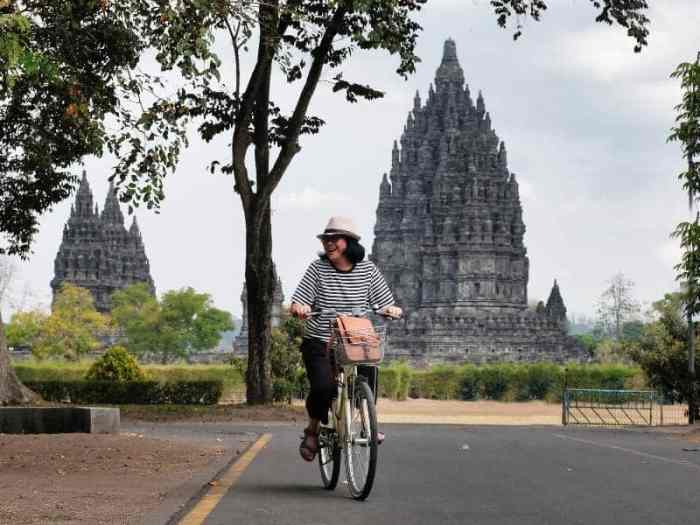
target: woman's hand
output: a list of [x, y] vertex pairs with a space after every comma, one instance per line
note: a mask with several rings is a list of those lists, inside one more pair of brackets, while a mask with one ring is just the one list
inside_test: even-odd
[[396, 319], [400, 318], [402, 315], [402, 310], [400, 307], [393, 305], [395, 306], [389, 306], [385, 308], [379, 312], [383, 315]]
[[303, 320], [307, 318], [311, 312], [311, 307], [308, 305], [296, 303], [292, 303], [289, 310], [292, 315], [297, 318]]

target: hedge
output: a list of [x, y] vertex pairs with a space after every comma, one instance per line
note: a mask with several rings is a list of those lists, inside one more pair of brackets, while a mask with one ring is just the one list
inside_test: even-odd
[[512, 401], [545, 400], [553, 402], [560, 400], [565, 378], [569, 387], [579, 388], [636, 389], [646, 387], [646, 380], [640, 368], [618, 365], [563, 365], [544, 363], [518, 364], [507, 363], [484, 365], [438, 365], [425, 370], [412, 370], [406, 365], [389, 365], [380, 370], [380, 395], [394, 399], [405, 399], [404, 392], [413, 398], [474, 400], [481, 399]]
[[118, 382], [108, 381], [71, 380], [66, 381], [51, 380], [47, 381], [31, 381], [25, 382], [25, 386], [40, 394], [46, 401], [63, 402], [68, 402], [76, 404], [133, 404], [142, 405], [165, 404], [196, 405], [212, 405], [218, 403], [223, 393], [223, 382], [219, 380], [197, 381], [175, 381], [171, 382], [143, 381]]
[[[224, 395], [241, 390], [244, 384], [241, 372], [230, 365], [222, 364], [179, 364], [167, 365], [145, 364], [140, 366], [146, 375], [146, 379], [163, 383], [168, 382], [191, 381], [222, 381], [224, 390]], [[13, 363], [14, 370], [22, 383], [33, 382], [58, 381], [68, 380], [73, 381], [84, 380], [93, 361], [84, 360], [79, 362], [71, 363], [56, 361], [45, 361], [41, 362], [31, 361]]]
[[379, 393], [380, 397], [385, 397], [400, 400], [404, 400], [408, 397], [410, 388], [412, 381], [413, 371], [406, 363], [400, 362], [381, 369], [379, 376]]

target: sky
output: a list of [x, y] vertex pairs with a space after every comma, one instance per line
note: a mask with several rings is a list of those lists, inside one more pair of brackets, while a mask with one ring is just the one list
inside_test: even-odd
[[[380, 180], [390, 167], [392, 142], [399, 139], [416, 90], [425, 98], [441, 58], [444, 40], [453, 37], [472, 97], [481, 89], [496, 132], [507, 144], [509, 168], [518, 178], [526, 228], [525, 241], [530, 261], [529, 300], [546, 300], [554, 279], [558, 281], [568, 312], [577, 316], [593, 316], [607, 281], [619, 271], [634, 282], [633, 296], [646, 306], [677, 287], [673, 266], [679, 261], [679, 244], [668, 236], [677, 223], [690, 217], [686, 198], [675, 176], [684, 168], [680, 145], [666, 142], [675, 118], [674, 106], [680, 101], [680, 83], [668, 77], [679, 62], [694, 60], [700, 48], [700, 3], [696, 0], [651, 1], [649, 46], [639, 54], [633, 54], [633, 42], [620, 27], [594, 23], [596, 12], [588, 0], [551, 0], [541, 21], [524, 20], [523, 36], [514, 43], [511, 30], [499, 29], [487, 0], [432, 0], [416, 18], [423, 27], [416, 50], [422, 61], [406, 81], [394, 73], [399, 61], [385, 53], [357, 52], [344, 70], [346, 79], [370, 85], [387, 93], [382, 100], [349, 104], [322, 81], [309, 111], [327, 121], [319, 135], [302, 138], [301, 149], [273, 196], [273, 255], [288, 299], [320, 246], [314, 235], [322, 231], [330, 215], [350, 215], [358, 225], [368, 252], [371, 248]], [[233, 177], [209, 174], [205, 167], [215, 158], [229, 159], [225, 140], [205, 144], [194, 136], [176, 171], [165, 180], [166, 198], [158, 215], [142, 208], [136, 211], [158, 293], [187, 286], [211, 294], [216, 305], [240, 317], [245, 253], [244, 219], [238, 195], [233, 192]], [[49, 303], [54, 261], [74, 196], [43, 216], [30, 260], [19, 263], [11, 307], [25, 308]], [[102, 209], [113, 158], [88, 158], [75, 172], [85, 169], [96, 200]], [[292, 105], [301, 86], [284, 84], [278, 76], [272, 92], [283, 108]], [[222, 42], [221, 53], [225, 61], [231, 57]]]

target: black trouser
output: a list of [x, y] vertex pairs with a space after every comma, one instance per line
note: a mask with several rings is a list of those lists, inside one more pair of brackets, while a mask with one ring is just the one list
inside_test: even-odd
[[[304, 339], [300, 348], [310, 385], [310, 391], [306, 401], [306, 408], [310, 418], [321, 420], [323, 424], [328, 424], [328, 416], [331, 403], [337, 392], [331, 357], [326, 348], [327, 344], [319, 339]], [[359, 365], [358, 370], [359, 375], [365, 377], [372, 390], [373, 394], [376, 400], [378, 377], [378, 367]]]

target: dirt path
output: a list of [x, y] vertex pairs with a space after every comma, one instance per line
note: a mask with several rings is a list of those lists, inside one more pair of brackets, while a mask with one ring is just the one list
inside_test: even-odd
[[214, 463], [225, 464], [227, 452], [223, 446], [185, 443], [146, 437], [141, 434], [123, 433], [118, 435], [65, 434], [43, 435], [0, 435], [0, 493], [4, 502], [0, 506], [0, 524], [30, 525], [50, 523], [73, 524], [91, 524], [140, 523], [143, 516], [156, 510], [171, 492]]
[[387, 399], [380, 399], [378, 406], [379, 421], [383, 423], [458, 424], [519, 425], [561, 425], [561, 406], [557, 404], [551, 404], [541, 401], [535, 401], [524, 403], [506, 403], [494, 401], [479, 401], [469, 402], [445, 400], [409, 399], [402, 401], [395, 401]]

